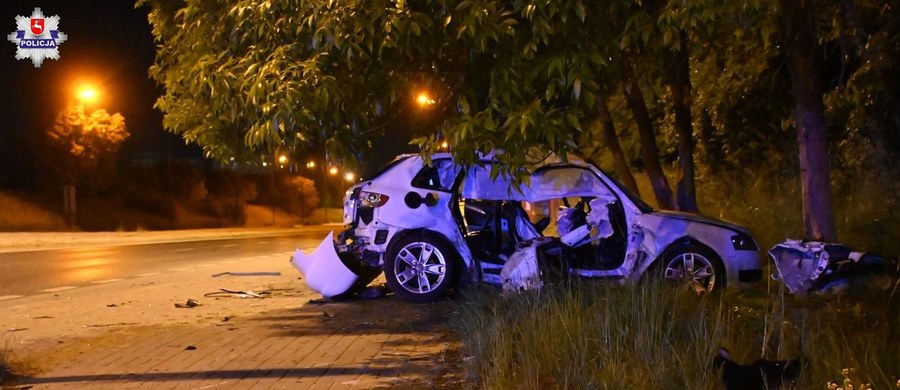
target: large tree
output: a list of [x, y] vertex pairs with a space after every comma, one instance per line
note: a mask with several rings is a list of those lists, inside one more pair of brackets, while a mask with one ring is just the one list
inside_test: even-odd
[[114, 182], [116, 175], [116, 159], [123, 142], [131, 135], [127, 130], [124, 117], [120, 113], [109, 114], [105, 109], [87, 110], [81, 102], [71, 104], [58, 113], [53, 123], [43, 134], [37, 135], [36, 144], [33, 148], [34, 157], [39, 166], [51, 177], [52, 183], [45, 183], [52, 186], [67, 185], [78, 185], [89, 193], [103, 191]]
[[[831, 40], [831, 31], [812, 24], [812, 41], [802, 14], [814, 14], [818, 23], [829, 16], [807, 0], [796, 2], [649, 1], [595, 2], [558, 0], [502, 2], [483, 0], [454, 2], [439, 0], [406, 1], [246, 0], [140, 0], [151, 8], [150, 19], [159, 48], [151, 74], [166, 90], [156, 105], [165, 113], [164, 127], [202, 146], [209, 156], [225, 160], [252, 160], [278, 151], [327, 150], [330, 160], [356, 161], [380, 136], [413, 133], [423, 152], [435, 151], [447, 140], [459, 161], [473, 163], [477, 151], [505, 149], [501, 157], [510, 173], [521, 174], [529, 169], [529, 151], [555, 152], [565, 158], [567, 152], [593, 148], [600, 138], [616, 156], [617, 171], [638, 160], [650, 179], [660, 206], [676, 207], [665, 173], [667, 163], [681, 167], [680, 207], [695, 210], [692, 195], [694, 128], [698, 128], [705, 162], [735, 167], [748, 159], [763, 161], [773, 158], [759, 152], [783, 146], [776, 139], [795, 122], [805, 146], [803, 161], [815, 161], [807, 167], [804, 184], [818, 187], [805, 192], [806, 216], [830, 208], [828, 202], [816, 202], [827, 179], [827, 152], [816, 121], [788, 121], [780, 82], [791, 79], [795, 96], [812, 96], [793, 113], [823, 112], [809, 103], [825, 94], [795, 83], [816, 79], [803, 54]], [[609, 101], [627, 101], [635, 127], [622, 122], [622, 114], [609, 111]], [[430, 91], [434, 99], [427, 112], [419, 110], [412, 100], [421, 91]], [[827, 222], [812, 222], [810, 237], [831, 238]], [[622, 129], [637, 127], [637, 141], [617, 134], [616, 121]], [[599, 122], [604, 132], [595, 137], [588, 125]], [[640, 158], [623, 153], [640, 149]], [[882, 11], [888, 18], [897, 11]], [[865, 17], [857, 25], [870, 25]]]

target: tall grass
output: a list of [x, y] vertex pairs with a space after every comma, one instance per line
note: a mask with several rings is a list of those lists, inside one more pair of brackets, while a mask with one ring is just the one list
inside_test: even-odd
[[[803, 355], [808, 362], [795, 389], [824, 388], [828, 381], [841, 381], [841, 369], [853, 368], [855, 377], [862, 382], [875, 384], [876, 388], [893, 388], [900, 371], [900, 343], [896, 342], [899, 318], [896, 292], [882, 290], [861, 298], [837, 297], [787, 297], [777, 290], [767, 294], [763, 289], [735, 294], [702, 297], [655, 283], [624, 285], [577, 283], [567, 288], [546, 288], [542, 291], [508, 295], [485, 289], [470, 291], [460, 306], [454, 325], [461, 335], [469, 383], [476, 388], [513, 389], [539, 389], [562, 388], [597, 389], [639, 388], [656, 389], [718, 389], [722, 387], [719, 374], [712, 366], [712, 359], [720, 346], [727, 346], [737, 362], [749, 363], [758, 358], [785, 359]], [[870, 298], [890, 303], [870, 310]]]

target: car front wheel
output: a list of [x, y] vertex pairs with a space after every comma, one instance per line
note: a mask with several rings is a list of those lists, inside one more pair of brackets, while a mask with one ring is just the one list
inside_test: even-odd
[[401, 238], [394, 244], [386, 255], [384, 269], [386, 280], [393, 292], [405, 300], [418, 303], [430, 302], [442, 298], [453, 283], [458, 272], [459, 259], [456, 251], [444, 241], [431, 234], [414, 234]]
[[721, 262], [715, 254], [706, 248], [694, 245], [689, 245], [672, 251], [661, 264], [663, 276], [666, 281], [685, 286], [699, 295], [707, 294], [717, 290], [722, 290], [725, 286], [725, 273]]

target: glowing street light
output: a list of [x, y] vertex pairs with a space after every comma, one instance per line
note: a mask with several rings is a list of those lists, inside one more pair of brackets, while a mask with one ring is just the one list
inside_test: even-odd
[[309, 169], [314, 169], [317, 165], [315, 161], [311, 160], [306, 163], [306, 167]]
[[98, 92], [93, 86], [89, 85], [84, 85], [79, 88], [77, 94], [78, 99], [85, 103], [91, 103], [95, 101], [98, 97]]
[[336, 175], [338, 172], [339, 171], [337, 167], [330, 167], [328, 171], [329, 174], [332, 175]]
[[345, 172], [344, 179], [348, 182], [353, 182], [355, 179], [355, 174], [351, 172], [347, 172], [346, 174]]
[[282, 165], [283, 165], [288, 162], [288, 157], [285, 155], [281, 155], [278, 159], [279, 163]]
[[415, 100], [418, 105], [423, 108], [436, 104], [436, 100], [426, 91], [421, 91], [416, 95]]

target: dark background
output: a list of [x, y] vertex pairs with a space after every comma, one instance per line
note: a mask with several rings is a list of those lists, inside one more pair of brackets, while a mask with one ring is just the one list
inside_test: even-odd
[[[4, 2], [0, 7], [0, 31], [4, 32], [0, 53], [0, 147], [0, 187], [13, 188], [30, 187], [40, 172], [34, 172], [26, 142], [29, 136], [50, 126], [56, 113], [74, 98], [80, 83], [94, 84], [100, 92], [96, 107], [124, 115], [130, 136], [123, 145], [120, 155], [122, 161], [166, 159], [170, 153], [176, 159], [201, 159], [199, 147], [186, 145], [182, 138], [162, 130], [162, 114], [152, 106], [160, 92], [154, 81], [149, 78], [148, 71], [154, 60], [155, 47], [147, 17], [147, 8], [135, 9], [132, 0], [101, 1], [97, 0], [69, 1], [36, 0], [21, 2]], [[61, 57], [57, 60], [46, 59], [40, 68], [35, 68], [29, 59], [15, 60], [16, 45], [8, 40], [7, 35], [16, 31], [15, 16], [29, 17], [37, 6], [46, 17], [60, 16], [59, 30], [69, 36], [59, 47]]]

